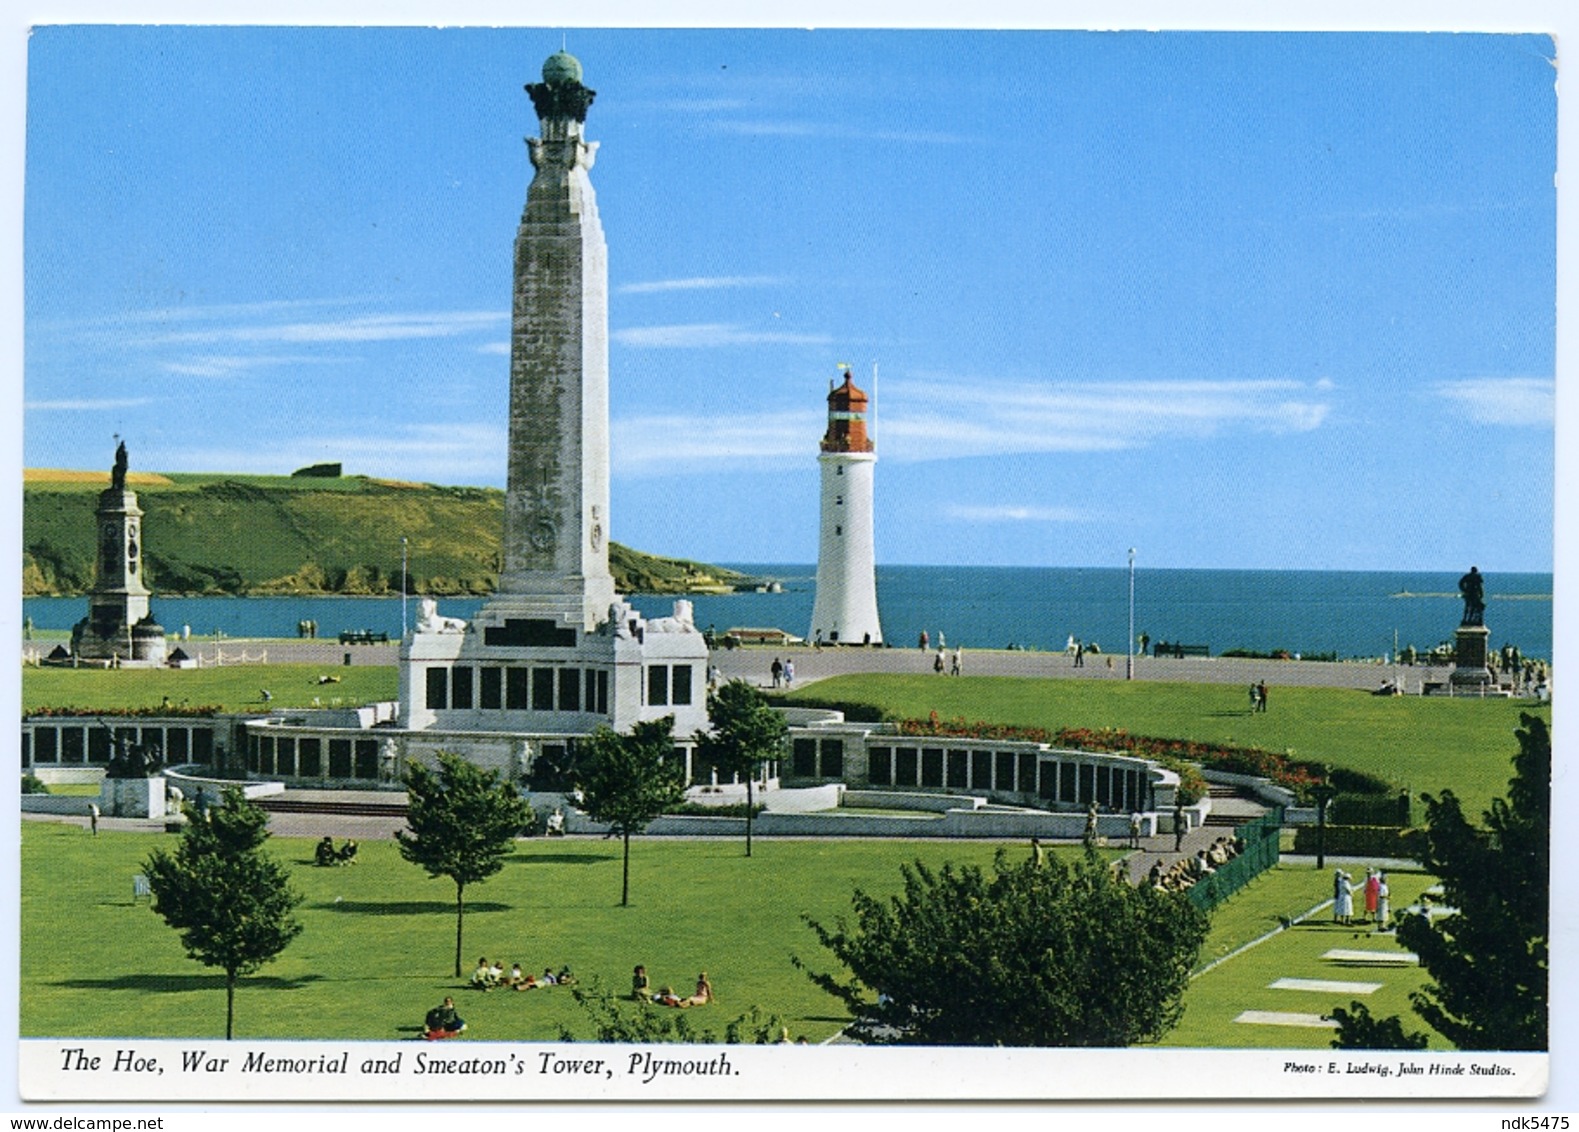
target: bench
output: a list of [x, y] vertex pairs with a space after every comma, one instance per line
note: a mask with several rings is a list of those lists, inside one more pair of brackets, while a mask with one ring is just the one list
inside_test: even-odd
[[132, 878], [133, 888], [133, 903], [136, 904], [137, 900], [146, 898], [151, 902], [152, 895], [149, 879], [146, 875], [138, 873]]
[[1189, 656], [1210, 657], [1210, 646], [1202, 644], [1187, 644], [1164, 642], [1158, 642], [1154, 648], [1154, 655], [1158, 657], [1168, 656], [1178, 658]]
[[368, 630], [360, 630], [358, 631], [344, 631], [339, 634], [339, 640], [341, 644], [361, 644], [388, 643], [389, 638], [387, 632], [375, 632]]

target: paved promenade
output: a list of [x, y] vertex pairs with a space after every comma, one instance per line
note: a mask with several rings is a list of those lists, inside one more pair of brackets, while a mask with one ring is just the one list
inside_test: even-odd
[[[1245, 684], [1265, 680], [1270, 687], [1317, 686], [1375, 690], [1397, 673], [1407, 694], [1417, 694], [1423, 682], [1446, 681], [1450, 667], [1392, 666], [1360, 662], [1331, 662], [1203, 657], [1135, 657], [1135, 679], [1144, 681], [1225, 684]], [[765, 688], [771, 684], [770, 667], [774, 658], [795, 661], [797, 687], [829, 676], [864, 672], [932, 674], [936, 651], [923, 652], [915, 648], [817, 648], [798, 646], [781, 649], [755, 646], [713, 651], [713, 661], [727, 679], [742, 678]], [[994, 650], [964, 650], [962, 674], [1123, 681], [1126, 668], [1125, 656], [1087, 655], [1082, 666], [1076, 668], [1072, 657], [1061, 653]], [[395, 666], [399, 657], [397, 644], [343, 645], [331, 640], [259, 640], [227, 639], [220, 643], [226, 657], [242, 653], [255, 657], [266, 649], [270, 663], [298, 663], [340, 667], [348, 654], [353, 665]], [[206, 658], [212, 657], [213, 645], [204, 643], [195, 650]]]

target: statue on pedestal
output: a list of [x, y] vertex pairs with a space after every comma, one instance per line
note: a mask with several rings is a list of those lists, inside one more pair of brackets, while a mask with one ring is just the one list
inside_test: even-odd
[[125, 490], [127, 473], [129, 461], [126, 447], [123, 440], [118, 445], [111, 474], [112, 478], [112, 489], [120, 491]]
[[1457, 584], [1464, 601], [1464, 611], [1461, 626], [1483, 626], [1485, 613], [1484, 580], [1477, 567], [1472, 566], [1469, 573], [1463, 576]]

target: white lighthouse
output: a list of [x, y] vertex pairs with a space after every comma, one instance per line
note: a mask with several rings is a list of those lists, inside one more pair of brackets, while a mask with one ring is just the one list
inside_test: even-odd
[[811, 637], [826, 644], [880, 645], [882, 641], [876, 596], [873, 514], [874, 445], [867, 432], [868, 395], [854, 385], [852, 375], [846, 370], [843, 383], [828, 394], [828, 424], [819, 455], [821, 472], [819, 557]]

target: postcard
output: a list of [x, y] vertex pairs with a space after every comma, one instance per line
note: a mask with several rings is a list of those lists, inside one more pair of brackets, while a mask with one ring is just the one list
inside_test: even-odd
[[1533, 1100], [1549, 1093], [1556, 465], [1558, 46], [1551, 31], [291, 26], [38, 24], [27, 39], [24, 255], [17, 1090], [27, 1104], [887, 1100]]

